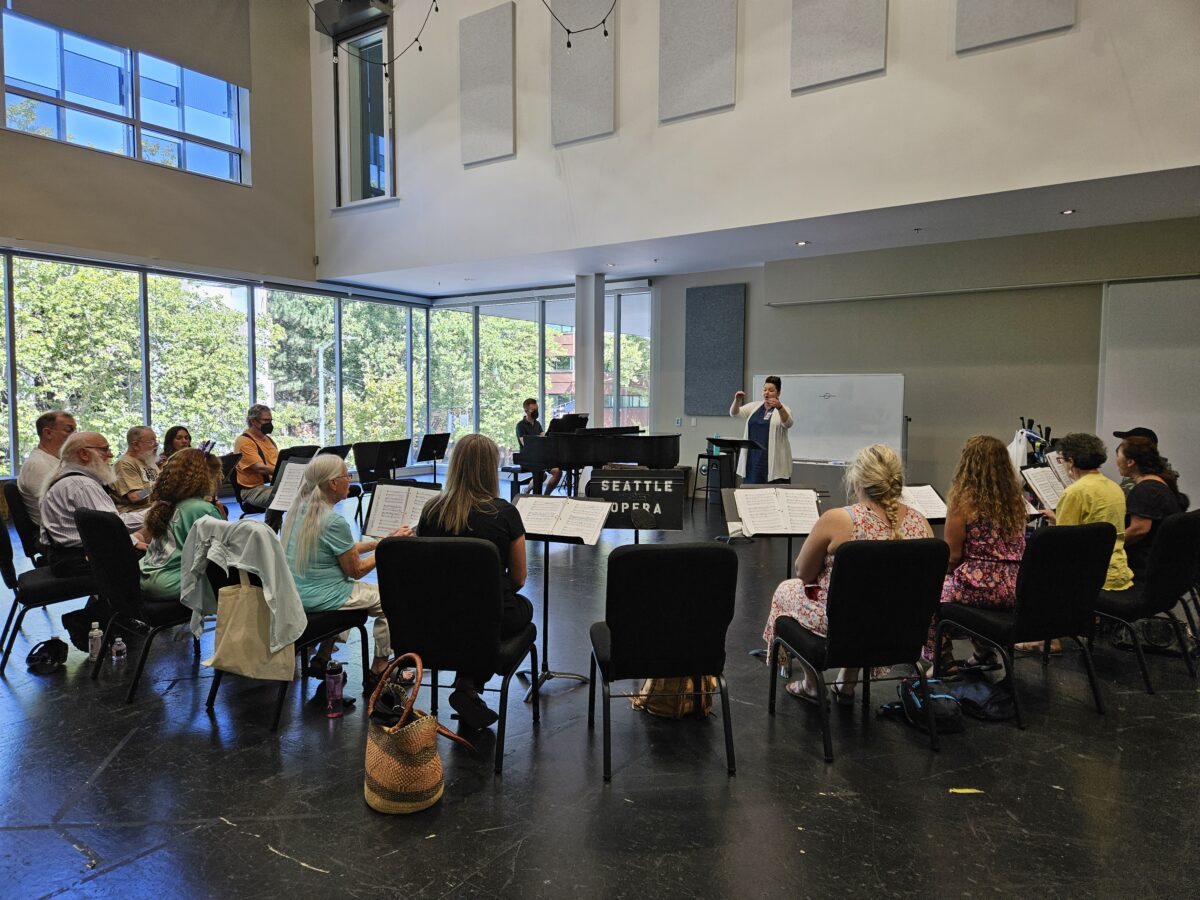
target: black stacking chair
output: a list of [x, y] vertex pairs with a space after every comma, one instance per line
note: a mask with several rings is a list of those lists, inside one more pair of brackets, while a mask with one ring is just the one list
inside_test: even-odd
[[[154, 639], [160, 632], [187, 623], [192, 612], [176, 598], [167, 600], [152, 598], [142, 593], [140, 586], [140, 572], [137, 556], [124, 523], [116, 514], [86, 509], [76, 509], [75, 521], [94, 576], [92, 580], [101, 599], [107, 602], [112, 614], [106, 625], [100, 654], [92, 668], [91, 679], [97, 680], [109, 645], [118, 630], [131, 634], [145, 634], [144, 640], [126, 698], [127, 704], [132, 702]], [[193, 638], [193, 653], [199, 655], [199, 641]]]
[[226, 478], [232, 489], [241, 510], [240, 518], [245, 518], [250, 515], [265, 513], [267, 508], [245, 503], [242, 499], [242, 487], [237, 480], [236, 466], [242, 454], [238, 453], [232, 453], [221, 456], [222, 468], [226, 474]]
[[1156, 535], [1143, 581], [1135, 583], [1129, 590], [1117, 592], [1101, 590], [1093, 608], [1097, 614], [1124, 625], [1130, 633], [1147, 692], [1154, 693], [1140, 638], [1134, 624], [1141, 619], [1154, 618], [1165, 619], [1171, 623], [1190, 676], [1195, 679], [1196, 672], [1181, 624], [1172, 609], [1191, 591], [1200, 553], [1200, 510], [1170, 516], [1162, 522]]
[[[0, 635], [0, 645], [4, 648], [0, 666], [0, 677], [4, 673], [16, 639], [25, 616], [30, 609], [43, 608], [56, 603], [89, 596], [94, 590], [94, 581], [90, 575], [61, 578], [55, 576], [48, 567], [36, 568], [18, 575], [15, 570], [11, 538], [7, 528], [0, 522], [0, 531], [4, 532], [0, 540], [0, 573], [6, 586], [13, 592], [13, 600], [3, 631]], [[23, 503], [18, 495], [17, 502]]]
[[4, 481], [3, 494], [24, 553], [36, 568], [47, 564], [39, 539], [39, 530], [30, 516], [16, 480]]
[[[1013, 665], [1013, 644], [1024, 642], [1040, 642], [1047, 646], [1050, 640], [1070, 637], [1080, 646], [1097, 710], [1102, 715], [1105, 709], [1093, 667], [1089, 643], [1080, 638], [1091, 635], [1094, 626], [1092, 610], [1105, 579], [1116, 531], [1107, 522], [1084, 525], [1040, 528], [1029, 537], [1018, 573], [1015, 609], [1000, 610], [949, 603], [939, 604], [935, 647], [940, 647], [943, 631], [956, 628], [995, 647], [1001, 655], [1012, 689], [1017, 727], [1025, 728], [1016, 688]], [[935, 658], [934, 675], [940, 673], [940, 653]], [[1043, 665], [1050, 659], [1044, 652]]]
[[532, 623], [518, 634], [501, 640], [500, 627], [503, 601], [499, 555], [491, 542], [474, 538], [450, 537], [442, 538], [391, 538], [383, 540], [375, 551], [381, 600], [395, 642], [420, 656], [430, 675], [430, 713], [438, 715], [438, 671], [478, 670], [488, 666], [502, 678], [499, 700], [494, 769], [498, 775], [502, 769], [509, 683], [528, 654], [532, 684], [532, 716], [535, 726], [540, 719], [537, 673], [536, 627]]
[[[835, 667], [862, 668], [861, 694], [864, 714], [870, 710], [871, 667], [905, 664], [915, 667], [924, 697], [929, 695], [924, 671], [917, 665], [940, 596], [950, 548], [941, 540], [927, 538], [895, 541], [848, 541], [836, 548], [827, 601], [828, 636], [815, 635], [790, 616], [779, 616], [774, 622], [774, 639], [767, 668], [769, 679], [768, 713], [774, 715], [777, 684], [775, 661], [780, 647], [809, 664], [817, 672], [819, 707], [826, 762], [834, 761], [824, 671]], [[940, 749], [931, 704], [926, 702], [931, 749]]]
[[[311, 647], [352, 629], [359, 631], [364, 681], [364, 696], [368, 695], [366, 680], [370, 667], [365, 626], [368, 616], [364, 610], [333, 610], [329, 611], [306, 612], [308, 623], [303, 634], [293, 643], [301, 662], [301, 680], [305, 679], [309, 660], [308, 651]], [[218, 593], [221, 587], [237, 583], [240, 579], [238, 570], [231, 566], [228, 575], [215, 565], [208, 566], [208, 577], [214, 591]], [[280, 681], [270, 731], [277, 732], [290, 681]], [[206, 709], [212, 711], [225, 671], [214, 667], [214, 676], [206, 701]], [[262, 587], [261, 578], [247, 572], [250, 583], [255, 586]]]
[[701, 717], [700, 702], [704, 676], [715, 675], [721, 699], [728, 773], [734, 775], [736, 767], [726, 679], [724, 675], [726, 633], [734, 612], [738, 565], [737, 552], [726, 546], [704, 542], [667, 545], [626, 545], [613, 550], [608, 561], [605, 620], [592, 625], [588, 719], [589, 730], [594, 727], [596, 674], [599, 669], [603, 699], [603, 777], [606, 782], [611, 780], [610, 684], [616, 680], [691, 677], [696, 691], [696, 712]]

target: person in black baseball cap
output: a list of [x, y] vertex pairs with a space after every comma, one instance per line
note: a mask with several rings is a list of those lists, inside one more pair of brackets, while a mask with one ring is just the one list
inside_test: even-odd
[[1139, 426], [1126, 431], [1114, 431], [1113, 436], [1123, 439], [1128, 438], [1146, 438], [1155, 444], [1159, 443], [1156, 433], [1148, 428]]

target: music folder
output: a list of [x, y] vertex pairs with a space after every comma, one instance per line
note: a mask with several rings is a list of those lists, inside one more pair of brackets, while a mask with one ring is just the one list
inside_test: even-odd
[[610, 510], [609, 501], [527, 495], [521, 495], [516, 498], [515, 504], [528, 534], [550, 537], [576, 538], [589, 545], [597, 544]]
[[267, 508], [286, 513], [299, 490], [306, 466], [311, 459], [305, 457], [292, 457], [283, 460], [276, 471], [276, 476], [273, 483], [271, 498]]
[[947, 515], [947, 507], [945, 501], [932, 485], [905, 485], [900, 498], [901, 502], [920, 513], [929, 521], [940, 520], [944, 521]]
[[741, 532], [747, 536], [759, 534], [786, 535], [798, 535], [809, 534], [820, 515], [817, 503], [817, 494], [814, 490], [793, 488], [734, 489], [733, 495], [741, 525]]
[[378, 484], [375, 489], [363, 534], [368, 537], [382, 538], [404, 525], [414, 528], [419, 523], [422, 511], [427, 504], [438, 496], [439, 491], [420, 487], [388, 484]]

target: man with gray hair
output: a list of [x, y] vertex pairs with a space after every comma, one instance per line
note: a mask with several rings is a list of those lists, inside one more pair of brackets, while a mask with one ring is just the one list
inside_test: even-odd
[[[67, 439], [62, 448], [59, 468], [48, 483], [41, 502], [41, 541], [47, 548], [51, 570], [56, 576], [65, 577], [91, 574], [91, 568], [86, 558], [74, 518], [75, 510], [82, 508], [111, 512], [120, 516], [129, 532], [134, 533], [142, 526], [143, 512], [118, 513], [112, 498], [106, 490], [116, 479], [109, 461], [113, 455], [107, 439], [97, 432], [76, 432]], [[140, 535], [134, 534], [134, 542], [140, 544]]]
[[[239, 502], [244, 506], [248, 505], [263, 508], [268, 506], [272, 491], [269, 481], [274, 477], [279, 454], [278, 447], [270, 436], [273, 430], [273, 416], [271, 408], [262, 404], [253, 404], [247, 412], [247, 428], [234, 442], [234, 451], [241, 454], [234, 475], [240, 493]], [[267, 524], [277, 528], [282, 515], [269, 510], [264, 518]]]
[[127, 451], [113, 466], [115, 479], [111, 490], [116, 499], [117, 509], [122, 512], [147, 509], [150, 491], [159, 474], [157, 463], [158, 445], [156, 433], [148, 426], [135, 426], [127, 431]]

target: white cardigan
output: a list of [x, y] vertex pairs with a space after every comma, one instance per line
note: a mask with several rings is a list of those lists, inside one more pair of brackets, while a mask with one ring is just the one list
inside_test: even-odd
[[[769, 433], [767, 449], [768, 469], [768, 481], [791, 478], [792, 462], [790, 443], [787, 432], [795, 422], [792, 417], [785, 426], [782, 421], [782, 416], [777, 412], [771, 416], [769, 424]], [[749, 418], [761, 408], [762, 400], [758, 402], [741, 406], [735, 415], [746, 420], [743, 439], [749, 439]], [[747, 453], [742, 453], [740, 457], [737, 473], [740, 477], [745, 478]]]

